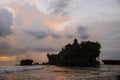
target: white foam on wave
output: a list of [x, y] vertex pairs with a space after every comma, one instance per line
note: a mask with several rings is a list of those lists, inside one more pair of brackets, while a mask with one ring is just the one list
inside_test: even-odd
[[47, 68], [47, 66], [26, 66], [22, 67], [24, 66], [18, 66], [20, 67], [13, 66], [15, 67], [0, 67], [0, 74], [2, 74], [14, 72], [19, 72], [31, 70], [36, 70], [40, 69]]

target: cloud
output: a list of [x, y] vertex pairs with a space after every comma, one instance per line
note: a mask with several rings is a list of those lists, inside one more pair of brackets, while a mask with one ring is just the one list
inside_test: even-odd
[[34, 37], [39, 38], [37, 39], [42, 39], [47, 37], [50, 36], [57, 39], [61, 37], [61, 35], [57, 33], [49, 31], [36, 31], [32, 30], [30, 31], [26, 31], [26, 32]]
[[37, 38], [44, 38], [48, 36], [48, 33], [43, 31], [39, 32], [33, 31], [29, 31], [28, 33]]
[[48, 47], [44, 48], [35, 47], [33, 48], [28, 48], [31, 50], [38, 52], [54, 52], [60, 50], [56, 48], [55, 50], [55, 48], [53, 49], [52, 47]]
[[87, 28], [80, 25], [81, 26], [79, 26], [76, 28], [77, 32], [77, 34], [81, 37], [79, 38], [85, 40], [89, 38], [90, 36], [87, 31]]
[[30, 35], [31, 35], [36, 38], [41, 39], [45, 38], [49, 36], [50, 36], [57, 39], [61, 37], [61, 35], [50, 28], [50, 26], [49, 26], [44, 22], [46, 21], [42, 19], [44, 18], [39, 17], [37, 20], [33, 21], [31, 25], [27, 26], [30, 27], [23, 30]]
[[68, 14], [67, 9], [68, 4], [69, 6], [69, 2], [72, 0], [61, 0], [63, 1], [59, 0], [56, 0], [52, 2], [51, 0], [51, 4], [48, 6], [50, 7], [49, 10], [52, 14], [58, 15], [62, 15], [63, 16]]
[[10, 48], [10, 45], [8, 43], [4, 42], [0, 42], [0, 50], [1, 50], [5, 49], [3, 50], [8, 49]]
[[68, 34], [65, 36], [68, 38], [73, 38], [75, 36]]
[[6, 47], [2, 46], [2, 48], [5, 47], [3, 48], [5, 49], [0, 49], [0, 56], [11, 56], [16, 55], [25, 54], [28, 50], [27, 49], [15, 48], [11, 47], [13, 48], [7, 47], [9, 49], [6, 49]]
[[54, 32], [50, 34], [52, 37], [58, 39], [62, 37], [61, 34], [57, 33], [58, 32]]
[[[60, 18], [55, 17], [40, 11], [38, 9], [36, 6], [37, 5], [31, 5], [27, 3], [23, 4], [23, 3], [14, 2], [16, 3], [11, 3], [8, 7], [13, 9], [16, 15], [14, 18], [13, 26], [15, 34], [7, 37], [8, 40], [3, 39], [10, 43], [12, 47], [7, 49], [8, 50], [2, 50], [1, 48], [0, 53], [1, 53], [0, 55], [16, 55], [25, 54], [30, 50], [40, 52], [47, 51], [51, 51], [52, 47], [55, 47], [53, 46], [58, 45], [58, 41], [57, 39], [61, 38], [63, 36], [58, 32], [53, 29], [58, 25], [61, 24], [66, 21], [66, 19]], [[29, 47], [31, 48], [26, 48]], [[55, 41], [56, 40], [56, 43]], [[47, 42], [49, 43], [46, 43]], [[17, 46], [18, 45], [20, 46]], [[58, 46], [57, 47], [58, 49]]]
[[15, 27], [16, 31], [16, 33], [17, 33], [21, 31], [33, 36], [33, 37], [41, 39], [50, 36], [54, 38], [60, 38], [61, 36], [61, 35], [53, 29], [57, 28], [58, 25], [63, 23], [69, 19], [58, 18], [54, 16], [50, 15], [40, 11], [37, 7], [36, 5], [31, 5], [27, 3], [19, 5], [21, 4], [17, 2], [15, 3], [17, 4], [11, 4], [10, 7], [11, 7], [15, 10], [16, 16], [14, 20], [14, 26], [16, 26], [18, 27]]
[[8, 4], [14, 0], [5, 0], [7, 1], [3, 0], [0, 0], [0, 7]]
[[5, 37], [5, 36], [13, 33], [11, 28], [10, 28], [12, 24], [13, 18], [12, 12], [11, 12], [6, 9], [1, 9], [0, 12], [0, 37]]
[[[12, 12], [10, 12], [6, 9], [1, 9], [0, 11], [0, 43], [0, 55], [23, 55], [27, 53], [31, 53], [35, 54], [34, 52], [40, 53], [43, 51], [51, 51], [52, 47], [59, 51], [63, 46], [69, 42], [72, 42], [72, 39], [75, 37], [81, 40], [96, 40], [101, 42], [104, 50], [105, 48], [107, 52], [104, 52], [109, 54], [109, 51], [111, 51], [110, 55], [113, 52], [119, 53], [119, 49], [120, 39], [119, 33], [120, 33], [119, 28], [120, 24], [120, 6], [118, 2], [115, 2], [119, 0], [101, 0], [97, 1], [93, 0], [89, 1], [90, 0], [36, 0], [38, 1], [30, 0], [15, 0], [13, 1], [8, 1], [8, 2], [2, 1], [0, 4], [4, 5], [4, 7], [11, 8], [15, 14], [14, 20], [13, 21], [13, 26], [12, 24], [12, 18], [13, 20]], [[12, 33], [13, 28], [14, 31], [14, 35], [8, 35]], [[88, 27], [81, 25], [89, 25]], [[6, 38], [2, 38], [3, 36], [7, 36]], [[7, 27], [3, 27], [3, 25], [5, 26], [7, 25]], [[12, 25], [12, 28], [11, 30], [10, 26]], [[111, 21], [110, 23], [105, 23], [108, 22]], [[116, 23], [111, 23], [114, 21]], [[9, 26], [8, 24], [5, 24], [9, 22]], [[4, 43], [5, 41], [9, 43]], [[50, 2], [49, 4], [46, 2]], [[1, 4], [4, 3], [5, 2], [5, 4]], [[3, 16], [1, 16], [2, 13]], [[2, 28], [1, 26], [2, 23]], [[29, 48], [26, 47], [31, 47]]]

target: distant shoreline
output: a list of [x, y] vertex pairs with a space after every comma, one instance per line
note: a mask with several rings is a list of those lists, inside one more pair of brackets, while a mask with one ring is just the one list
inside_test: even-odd
[[102, 60], [103, 63], [107, 65], [120, 65], [120, 60]]

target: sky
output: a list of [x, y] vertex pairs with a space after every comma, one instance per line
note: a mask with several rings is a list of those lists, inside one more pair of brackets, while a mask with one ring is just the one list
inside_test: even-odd
[[84, 41], [98, 41], [102, 46], [100, 58], [103, 59], [119, 59], [120, 55], [120, 0], [0, 0], [0, 61], [18, 61], [22, 59], [29, 58], [34, 59], [32, 60], [43, 62], [47, 61], [46, 53], [57, 53], [68, 43], [72, 43], [75, 37], [76, 38], [77, 38], [79, 42]]

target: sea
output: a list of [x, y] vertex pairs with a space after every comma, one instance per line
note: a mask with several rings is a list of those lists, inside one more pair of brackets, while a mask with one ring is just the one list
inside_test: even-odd
[[27, 66], [23, 66], [15, 65], [15, 63], [13, 62], [0, 62], [0, 80], [120, 80], [120, 79], [118, 79], [119, 74], [120, 76], [120, 65], [105, 65], [103, 64], [99, 66], [101, 67], [95, 67], [97, 68], [93, 67], [61, 67], [50, 65], [41, 65]]

